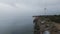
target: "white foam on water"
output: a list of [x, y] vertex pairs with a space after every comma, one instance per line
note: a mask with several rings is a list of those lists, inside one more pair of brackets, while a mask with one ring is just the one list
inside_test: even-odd
[[48, 31], [44, 31], [44, 33], [42, 34], [50, 34], [50, 32]]

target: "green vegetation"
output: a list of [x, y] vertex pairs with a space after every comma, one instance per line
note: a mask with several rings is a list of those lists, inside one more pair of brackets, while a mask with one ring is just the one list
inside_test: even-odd
[[60, 15], [56, 15], [51, 17], [50, 16], [50, 20], [56, 22], [56, 23], [60, 23]]

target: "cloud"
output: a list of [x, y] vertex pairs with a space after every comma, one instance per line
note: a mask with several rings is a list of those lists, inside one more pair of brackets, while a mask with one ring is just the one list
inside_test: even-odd
[[1, 9], [4, 10], [14, 9], [15, 7], [12, 6], [8, 4], [4, 3], [0, 3], [0, 11]]
[[20, 4], [16, 3], [16, 7], [17, 7], [22, 9], [23, 7], [23, 9], [28, 7], [23, 4]]

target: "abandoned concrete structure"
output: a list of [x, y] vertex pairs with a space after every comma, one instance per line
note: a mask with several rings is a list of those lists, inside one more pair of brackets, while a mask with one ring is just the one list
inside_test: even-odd
[[36, 18], [35, 19], [34, 18], [33, 23], [35, 23], [34, 28], [34, 34], [45, 34], [46, 33], [47, 34], [46, 32], [48, 32], [48, 34], [55, 34], [60, 34], [60, 15], [42, 15], [38, 16], [32, 16]]

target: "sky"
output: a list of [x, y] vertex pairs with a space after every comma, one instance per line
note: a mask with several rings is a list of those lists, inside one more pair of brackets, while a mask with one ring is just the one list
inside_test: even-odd
[[[60, 14], [60, 0], [0, 0], [0, 34], [12, 34], [12, 32], [16, 33], [19, 34], [17, 33], [22, 34], [29, 34], [29, 33], [32, 34], [34, 33], [32, 33], [33, 31], [33, 17], [31, 16], [38, 15], [45, 15], [45, 13], [44, 8], [48, 8], [46, 10], [46, 14], [49, 15], [51, 15]], [[27, 32], [28, 32], [28, 33], [27, 33]]]

